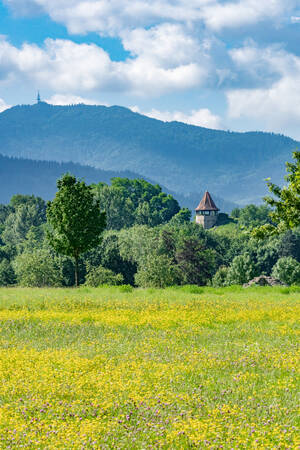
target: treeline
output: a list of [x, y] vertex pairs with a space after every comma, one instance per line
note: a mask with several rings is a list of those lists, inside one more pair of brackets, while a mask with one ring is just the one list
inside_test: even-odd
[[[233, 210], [231, 219], [223, 213], [218, 220], [221, 225], [211, 230], [205, 230], [200, 226], [191, 221], [191, 212], [187, 209], [180, 209], [178, 202], [170, 195], [165, 194], [158, 185], [153, 185], [143, 180], [130, 180], [126, 178], [114, 178], [110, 186], [102, 182], [92, 187], [95, 199], [99, 200], [101, 210], [106, 212], [107, 227], [98, 246], [82, 255], [79, 261], [79, 281], [88, 285], [97, 286], [103, 284], [127, 284], [144, 287], [161, 287], [190, 284], [219, 286], [244, 283], [261, 274], [272, 275], [287, 284], [300, 283], [300, 227], [264, 239], [258, 242], [250, 233], [252, 228], [271, 223], [269, 206], [248, 205], [244, 208]], [[4, 286], [16, 284], [27, 286], [74, 286], [74, 261], [69, 257], [57, 254], [49, 244], [47, 237], [46, 203], [41, 197], [18, 195], [12, 197], [9, 205], [0, 205], [0, 285]]]

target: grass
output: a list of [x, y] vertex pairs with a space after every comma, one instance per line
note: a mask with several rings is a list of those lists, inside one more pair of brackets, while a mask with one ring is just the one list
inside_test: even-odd
[[233, 287], [220, 289], [186, 286], [181, 288], [134, 290], [124, 288], [34, 289], [0, 289], [0, 448], [80, 449], [206, 448], [216, 449], [271, 448], [297, 448], [297, 403], [299, 359], [298, 347], [300, 307], [300, 288], [248, 288]]

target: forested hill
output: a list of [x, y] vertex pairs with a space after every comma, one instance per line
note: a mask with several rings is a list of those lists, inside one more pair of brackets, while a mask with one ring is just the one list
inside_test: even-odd
[[[128, 171], [108, 171], [80, 165], [72, 162], [64, 163], [60, 163], [52, 161], [36, 161], [20, 158], [12, 158], [0, 155], [0, 203], [8, 203], [13, 195], [18, 194], [26, 194], [39, 196], [46, 200], [50, 200], [54, 197], [56, 190], [56, 182], [59, 177], [68, 172], [73, 174], [77, 177], [82, 178], [89, 184], [103, 182], [110, 184], [111, 178], [116, 177], [128, 178], [133, 179], [142, 177], [138, 174]], [[193, 211], [197, 205], [203, 194], [203, 190], [192, 194], [186, 197], [181, 194], [175, 193], [162, 186], [163, 191], [172, 194], [178, 201], [182, 207], [187, 207]], [[217, 196], [213, 196], [220, 209], [225, 212], [230, 212], [236, 205]], [[155, 185], [155, 181], [147, 180]]]
[[0, 113], [0, 153], [5, 155], [44, 160], [71, 161], [113, 171], [128, 170], [154, 180], [174, 191], [183, 193], [200, 192], [207, 189], [219, 196], [238, 203], [258, 202], [266, 192], [264, 178], [271, 177], [277, 183], [282, 181], [285, 160], [291, 160], [291, 152], [300, 144], [285, 136], [258, 132], [238, 133], [207, 129], [176, 122], [166, 123], [135, 113], [125, 108], [115, 106], [111, 107], [78, 105], [72, 106], [53, 106], [43, 102], [32, 106], [17, 106]]

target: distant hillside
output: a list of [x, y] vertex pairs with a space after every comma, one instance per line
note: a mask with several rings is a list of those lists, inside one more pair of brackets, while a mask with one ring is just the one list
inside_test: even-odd
[[[54, 197], [56, 190], [56, 180], [63, 174], [69, 172], [84, 180], [89, 184], [93, 183], [104, 182], [109, 184], [112, 177], [142, 178], [138, 174], [128, 171], [107, 171], [77, 164], [71, 162], [67, 163], [59, 163], [51, 161], [36, 161], [25, 159], [12, 158], [0, 155], [0, 203], [8, 203], [11, 197], [15, 194], [33, 194], [48, 200]], [[182, 207], [187, 207], [194, 211], [204, 191], [191, 194], [186, 197], [181, 194], [175, 193], [162, 186], [163, 191], [172, 194], [179, 202]], [[236, 205], [221, 198], [214, 196], [215, 200], [222, 211], [230, 212]], [[156, 181], [148, 179], [148, 180], [156, 185]]]
[[228, 200], [240, 203], [258, 202], [266, 192], [264, 179], [271, 176], [275, 182], [281, 182], [284, 171], [284, 162], [291, 158], [291, 153], [300, 143], [281, 135], [260, 132], [238, 133], [207, 129], [176, 122], [167, 123], [146, 117], [121, 107], [88, 106], [84, 105], [66, 106], [55, 106], [41, 103], [31, 106], [17, 106], [0, 113], [0, 153], [7, 155], [42, 160], [71, 161], [113, 171], [127, 170], [138, 173], [147, 178], [153, 179], [172, 190], [180, 193], [200, 192], [206, 189]]

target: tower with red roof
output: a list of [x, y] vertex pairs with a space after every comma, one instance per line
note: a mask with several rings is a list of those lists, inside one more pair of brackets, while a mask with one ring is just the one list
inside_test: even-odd
[[218, 216], [219, 208], [215, 204], [209, 192], [206, 191], [196, 210], [196, 222], [204, 227], [204, 229], [208, 229], [213, 227], [216, 225]]

